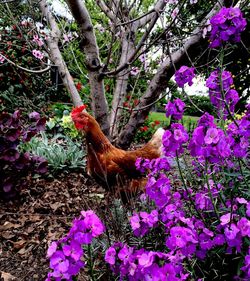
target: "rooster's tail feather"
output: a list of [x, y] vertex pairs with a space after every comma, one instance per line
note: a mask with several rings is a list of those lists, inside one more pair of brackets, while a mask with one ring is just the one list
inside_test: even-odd
[[158, 128], [154, 134], [149, 142], [152, 145], [157, 149], [159, 149], [159, 153], [161, 156], [162, 152], [162, 138], [165, 131], [163, 128]]

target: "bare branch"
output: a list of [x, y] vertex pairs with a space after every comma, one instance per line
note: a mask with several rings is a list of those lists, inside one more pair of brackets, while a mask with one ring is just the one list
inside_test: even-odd
[[[145, 42], [149, 36], [158, 19], [160, 15], [163, 11], [164, 8], [166, 4], [167, 3], [163, 0], [159, 0], [156, 4], [156, 5], [154, 9], [156, 12], [154, 13], [152, 18], [146, 31], [143, 35], [136, 48], [134, 52], [133, 53], [123, 65], [121, 65], [116, 69], [115, 70], [104, 73], [102, 74], [105, 75], [115, 75], [129, 66], [137, 57], [137, 55], [143, 46]], [[132, 29], [134, 30], [138, 29], [133, 27]]]
[[26, 72], [36, 74], [40, 74], [46, 72], [51, 69], [50, 65], [45, 68], [46, 69], [34, 70], [25, 68], [15, 63], [2, 54], [1, 53], [1, 57], [2, 57], [8, 62], [19, 69], [20, 69]]
[[50, 25], [51, 30], [50, 34], [47, 39], [47, 41], [52, 60], [54, 63], [58, 68], [61, 77], [65, 86], [69, 92], [71, 96], [74, 105], [77, 106], [82, 105], [82, 101], [78, 92], [74, 84], [74, 82], [71, 76], [64, 60], [59, 49], [58, 44], [59, 38], [60, 40], [61, 33], [53, 16], [49, 9], [49, 7], [46, 1], [47, 0], [41, 0], [39, 4], [41, 10], [43, 14], [46, 18]]
[[106, 16], [113, 21], [117, 18], [116, 17], [114, 13], [112, 11], [106, 4], [103, 0], [97, 0], [96, 2], [99, 7]]
[[80, 33], [81, 41], [81, 46], [86, 56], [86, 65], [88, 72], [92, 102], [92, 108], [95, 116], [105, 134], [108, 135], [109, 128], [108, 117], [108, 106], [106, 98], [104, 92], [104, 84], [101, 78], [100, 74], [101, 64], [99, 54], [99, 50], [97, 44], [95, 35], [93, 30], [93, 26], [88, 12], [82, 0], [68, 0], [67, 2], [72, 14], [78, 25], [80, 29], [81, 35]]
[[[145, 24], [139, 24], [140, 26], [144, 25], [143, 26], [150, 20], [150, 18], [151, 20], [153, 15], [151, 14], [155, 12], [154, 8], [153, 10], [151, 10], [148, 12], [138, 17], [126, 22], [124, 22], [117, 24], [117, 27], [127, 25], [139, 20], [143, 18], [147, 17], [147, 22], [145, 22]], [[151, 15], [151, 17], [148, 17], [148, 15]], [[141, 21], [139, 22], [141, 23]]]

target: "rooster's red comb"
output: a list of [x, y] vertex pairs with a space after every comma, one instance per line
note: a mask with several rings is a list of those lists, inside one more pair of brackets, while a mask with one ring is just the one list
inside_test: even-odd
[[84, 105], [74, 108], [73, 109], [71, 113], [71, 115], [74, 115], [80, 113], [85, 109], [86, 109], [86, 105]]

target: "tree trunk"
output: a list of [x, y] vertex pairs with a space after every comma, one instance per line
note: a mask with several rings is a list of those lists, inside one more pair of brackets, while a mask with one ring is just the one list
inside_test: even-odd
[[[110, 116], [110, 133], [112, 137], [114, 137], [118, 135], [119, 125], [121, 117], [123, 110], [118, 106], [122, 106], [125, 99], [127, 89], [128, 81], [130, 73], [128, 69], [121, 71], [117, 76], [115, 88], [113, 96], [111, 111]], [[132, 54], [134, 51], [134, 37], [133, 32], [126, 32], [123, 37], [122, 42], [122, 46], [121, 57], [120, 61], [119, 66], [124, 64]]]
[[73, 16], [77, 23], [80, 28], [81, 46], [86, 56], [86, 64], [88, 72], [88, 76], [90, 85], [90, 90], [92, 102], [92, 109], [94, 113], [95, 118], [100, 125], [103, 131], [107, 135], [109, 135], [108, 109], [108, 106], [104, 91], [104, 85], [103, 80], [100, 76], [101, 64], [99, 56], [99, 50], [97, 44], [95, 35], [93, 30], [93, 26], [88, 12], [85, 6], [83, 1], [79, 0], [67, 0], [68, 5], [71, 11]]
[[47, 42], [49, 49], [52, 61], [58, 68], [59, 73], [62, 79], [63, 83], [67, 89], [72, 99], [74, 106], [79, 106], [83, 104], [79, 94], [77, 90], [64, 60], [59, 49], [58, 44], [59, 38], [60, 40], [61, 33], [53, 16], [49, 10], [46, 0], [41, 0], [39, 4], [41, 10], [43, 14], [46, 18], [49, 23], [51, 30], [50, 34], [47, 39]]

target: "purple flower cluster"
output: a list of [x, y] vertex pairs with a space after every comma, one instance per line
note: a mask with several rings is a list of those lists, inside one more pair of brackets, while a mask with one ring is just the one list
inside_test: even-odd
[[192, 67], [190, 68], [186, 66], [181, 66], [181, 68], [175, 72], [175, 80], [178, 86], [178, 87], [183, 88], [186, 83], [190, 86], [193, 84], [192, 79], [194, 78], [195, 74], [194, 75], [195, 69]]
[[228, 125], [226, 132], [216, 126], [213, 120], [213, 117], [207, 113], [200, 118], [198, 123], [198, 127], [194, 131], [192, 136], [188, 147], [192, 156], [197, 157], [201, 157], [198, 159], [206, 159], [212, 163], [217, 163], [221, 161], [229, 160], [233, 157], [247, 158], [248, 154], [250, 131], [250, 115], [246, 114], [242, 119], [236, 121], [237, 125], [233, 122]]
[[72, 277], [78, 274], [81, 268], [85, 267], [85, 263], [83, 260], [84, 252], [81, 246], [91, 244], [93, 239], [99, 236], [103, 233], [105, 229], [103, 224], [96, 214], [91, 210], [86, 211], [82, 211], [79, 218], [74, 220], [71, 228], [68, 235], [56, 242], [52, 242], [48, 249], [47, 256], [50, 260], [50, 268], [54, 271], [49, 273], [48, 274], [46, 281], [57, 280], [57, 281], [64, 280], [73, 280]]
[[210, 19], [210, 21], [212, 28], [210, 36], [210, 47], [212, 48], [216, 48], [222, 46], [224, 42], [230, 42], [234, 43], [236, 42], [240, 42], [240, 35], [243, 30], [244, 32], [245, 26], [246, 28], [247, 22], [245, 18], [244, 19], [242, 13], [239, 8], [235, 8], [229, 7], [231, 8], [222, 7], [220, 11]]
[[135, 213], [134, 213], [132, 217], [130, 217], [130, 222], [133, 232], [135, 236], [143, 236], [149, 232], [151, 228], [155, 227], [157, 225], [158, 219], [158, 211], [156, 210], [152, 210], [151, 213], [148, 214], [147, 212], [139, 212], [139, 214]]
[[120, 273], [120, 279], [128, 278], [128, 280], [135, 281], [139, 280], [144, 281], [148, 280], [163, 281], [175, 281], [186, 280], [189, 274], [182, 273], [183, 267], [174, 263], [170, 263], [167, 255], [161, 252], [149, 251], [143, 249], [137, 250], [125, 244], [119, 243], [115, 243], [114, 245], [108, 248], [105, 254], [105, 260], [110, 266], [114, 273]]
[[41, 118], [39, 113], [34, 112], [29, 115], [29, 124], [27, 124], [26, 119], [21, 115], [20, 111], [16, 111], [12, 114], [6, 113], [4, 112], [0, 114], [0, 187], [1, 185], [0, 191], [6, 199], [16, 195], [18, 187], [24, 184], [20, 179], [31, 172], [42, 174], [47, 172], [47, 162], [44, 158], [21, 152], [18, 148], [20, 143], [28, 142], [35, 134], [45, 128], [45, 118]]
[[210, 162], [215, 163], [219, 162], [221, 158], [229, 157], [231, 152], [230, 147], [231, 138], [230, 138], [224, 133], [222, 129], [218, 128], [214, 123], [209, 126], [198, 126], [194, 131], [188, 147], [192, 156], [197, 157], [201, 157], [208, 160]]
[[228, 135], [231, 139], [231, 147], [232, 153], [235, 157], [246, 158], [249, 156], [249, 149], [250, 129], [250, 111], [249, 109], [241, 119], [235, 122], [239, 125], [237, 126], [233, 121], [232, 123], [228, 125], [227, 133]]
[[180, 99], [178, 98], [173, 101], [174, 102], [169, 101], [166, 105], [165, 109], [166, 111], [166, 117], [170, 117], [176, 120], [178, 120], [182, 119], [184, 111], [185, 105], [185, 103]]
[[184, 125], [182, 125], [178, 123], [173, 123], [171, 126], [170, 130], [166, 130], [163, 136], [162, 140], [163, 146], [163, 150], [165, 154], [165, 156], [172, 156], [181, 155], [183, 152], [183, 144], [184, 144], [188, 141], [189, 137], [187, 132], [183, 126]]
[[219, 113], [219, 117], [223, 117], [225, 120], [228, 115], [228, 109], [233, 115], [235, 108], [235, 106], [239, 100], [239, 96], [236, 90], [232, 89], [233, 83], [233, 79], [231, 73], [227, 71], [223, 71], [217, 70], [211, 73], [209, 77], [206, 81], [206, 85], [209, 89], [209, 94], [211, 102], [216, 108], [217, 109]]
[[164, 157], [160, 158], [153, 159], [151, 160], [139, 157], [138, 157], [135, 163], [136, 168], [142, 173], [148, 172], [149, 173], [150, 171], [150, 174], [155, 175], [159, 174], [162, 171], [169, 171], [171, 168], [170, 164], [168, 159]]
[[[152, 164], [158, 162], [145, 159], [138, 159], [136, 167], [148, 173], [148, 180], [146, 188], [147, 205], [152, 199], [155, 207], [151, 212], [136, 212], [129, 220], [135, 236], [142, 238], [151, 235], [150, 229], [157, 229], [165, 241], [166, 250], [162, 252], [173, 267], [172, 270], [173, 274], [172, 279], [167, 279], [166, 275], [158, 279], [154, 276], [152, 280], [183, 280], [184, 276], [188, 276], [183, 265], [186, 259], [198, 258], [200, 260], [204, 260], [214, 248], [225, 247], [228, 254], [241, 252], [244, 256], [246, 238], [249, 239], [250, 231], [250, 203], [244, 197], [228, 198], [226, 190], [234, 188], [234, 182], [215, 182], [211, 175], [223, 173], [222, 165], [228, 165], [228, 169], [240, 169], [233, 162], [236, 156], [243, 159], [248, 157], [248, 153], [250, 133], [250, 108], [248, 104], [246, 113], [241, 119], [236, 121], [237, 125], [233, 122], [229, 124], [226, 132], [219, 128], [215, 122], [214, 117], [206, 113], [199, 119], [198, 124], [191, 137], [188, 145], [188, 149], [193, 157], [198, 160], [200, 169], [199, 173], [202, 178], [206, 172], [209, 180], [197, 187], [188, 186], [185, 190], [181, 184], [176, 191], [175, 184], [165, 173], [169, 171], [171, 160], [176, 154], [180, 155], [183, 151], [183, 144], [188, 143], [188, 135], [181, 124], [172, 124], [171, 129], [165, 132], [163, 139], [163, 148], [166, 158], [162, 161], [167, 161], [166, 170], [160, 164], [158, 169]], [[118, 256], [123, 245], [111, 247], [106, 253], [106, 260], [111, 266], [112, 270], [116, 273], [124, 271], [120, 276], [127, 277], [131, 280], [144, 280], [142, 276], [130, 275], [140, 268], [137, 261], [133, 266], [134, 253], [145, 249], [136, 250], [129, 247], [126, 264]], [[249, 252], [245, 257], [243, 270], [247, 279], [249, 278], [250, 268]], [[112, 253], [112, 263], [108, 260], [109, 253]], [[209, 166], [206, 171], [204, 162], [208, 162]], [[216, 208], [220, 209], [219, 221], [218, 216]], [[158, 273], [161, 274], [161, 268], [157, 267]], [[181, 267], [181, 273], [176, 269]]]

